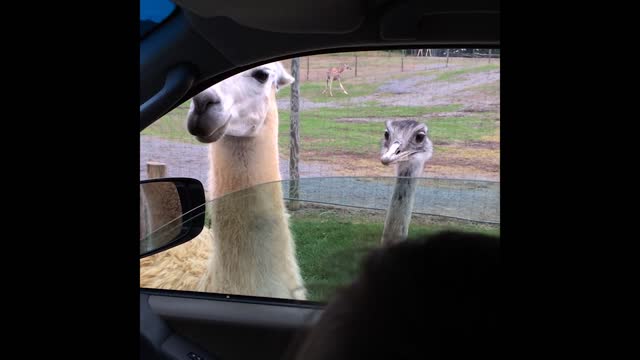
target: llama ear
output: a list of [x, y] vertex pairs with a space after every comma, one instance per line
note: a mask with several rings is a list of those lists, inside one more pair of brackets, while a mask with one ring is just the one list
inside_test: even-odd
[[278, 89], [284, 87], [293, 83], [295, 79], [289, 74], [286, 70], [282, 69], [278, 77], [277, 82], [277, 87]]

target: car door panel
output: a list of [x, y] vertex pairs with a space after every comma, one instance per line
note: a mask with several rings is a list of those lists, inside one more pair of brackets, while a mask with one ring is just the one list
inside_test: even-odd
[[[141, 289], [141, 301], [147, 301], [149, 308], [153, 314], [159, 317], [177, 339], [171, 339], [165, 330], [166, 342], [162, 345], [164, 353], [184, 352], [185, 357], [190, 352], [211, 354], [202, 358], [237, 359], [280, 359], [291, 345], [296, 336], [315, 322], [322, 312], [321, 304], [245, 297], [239, 299], [213, 294], [195, 294], [184, 292], [149, 289]], [[156, 329], [163, 327], [155, 324]], [[170, 348], [164, 352], [164, 347]]]

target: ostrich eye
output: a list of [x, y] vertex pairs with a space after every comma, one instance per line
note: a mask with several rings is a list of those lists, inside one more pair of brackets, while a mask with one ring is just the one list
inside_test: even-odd
[[385, 140], [389, 140], [389, 133], [387, 129], [384, 134], [384, 136]]
[[416, 140], [416, 142], [420, 143], [424, 141], [425, 135], [424, 133], [418, 133], [415, 138]]
[[254, 72], [253, 71], [252, 75], [255, 79], [261, 83], [265, 83], [269, 77], [269, 75], [267, 72], [260, 70], [258, 70]]

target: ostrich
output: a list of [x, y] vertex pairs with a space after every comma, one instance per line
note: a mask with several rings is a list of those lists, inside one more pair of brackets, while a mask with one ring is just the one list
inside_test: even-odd
[[427, 125], [413, 120], [402, 120], [393, 122], [388, 120], [386, 124], [386, 128], [382, 142], [381, 157], [382, 164], [386, 165], [395, 164], [397, 178], [385, 221], [382, 239], [382, 245], [388, 245], [405, 240], [408, 235], [408, 230], [411, 218], [416, 187], [416, 178], [422, 174], [426, 162], [432, 157], [433, 151], [432, 143], [427, 136]]
[[278, 112], [275, 93], [282, 87], [291, 84], [295, 79], [277, 62], [260, 66], [236, 75], [209, 88], [194, 97], [187, 118], [188, 131], [201, 142], [210, 144], [210, 175], [212, 202], [211, 229], [205, 229], [199, 236], [183, 245], [141, 260], [141, 287], [163, 288], [270, 297], [306, 299], [306, 293], [295, 254], [295, 247], [289, 227], [280, 181], [278, 142]]

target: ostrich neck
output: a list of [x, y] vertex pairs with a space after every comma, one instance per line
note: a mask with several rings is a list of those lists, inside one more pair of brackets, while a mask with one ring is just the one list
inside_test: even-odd
[[386, 245], [406, 240], [411, 219], [417, 182], [416, 177], [422, 173], [424, 164], [414, 164], [407, 162], [398, 164], [396, 173], [398, 177], [396, 181], [385, 221], [382, 239], [382, 244]]

